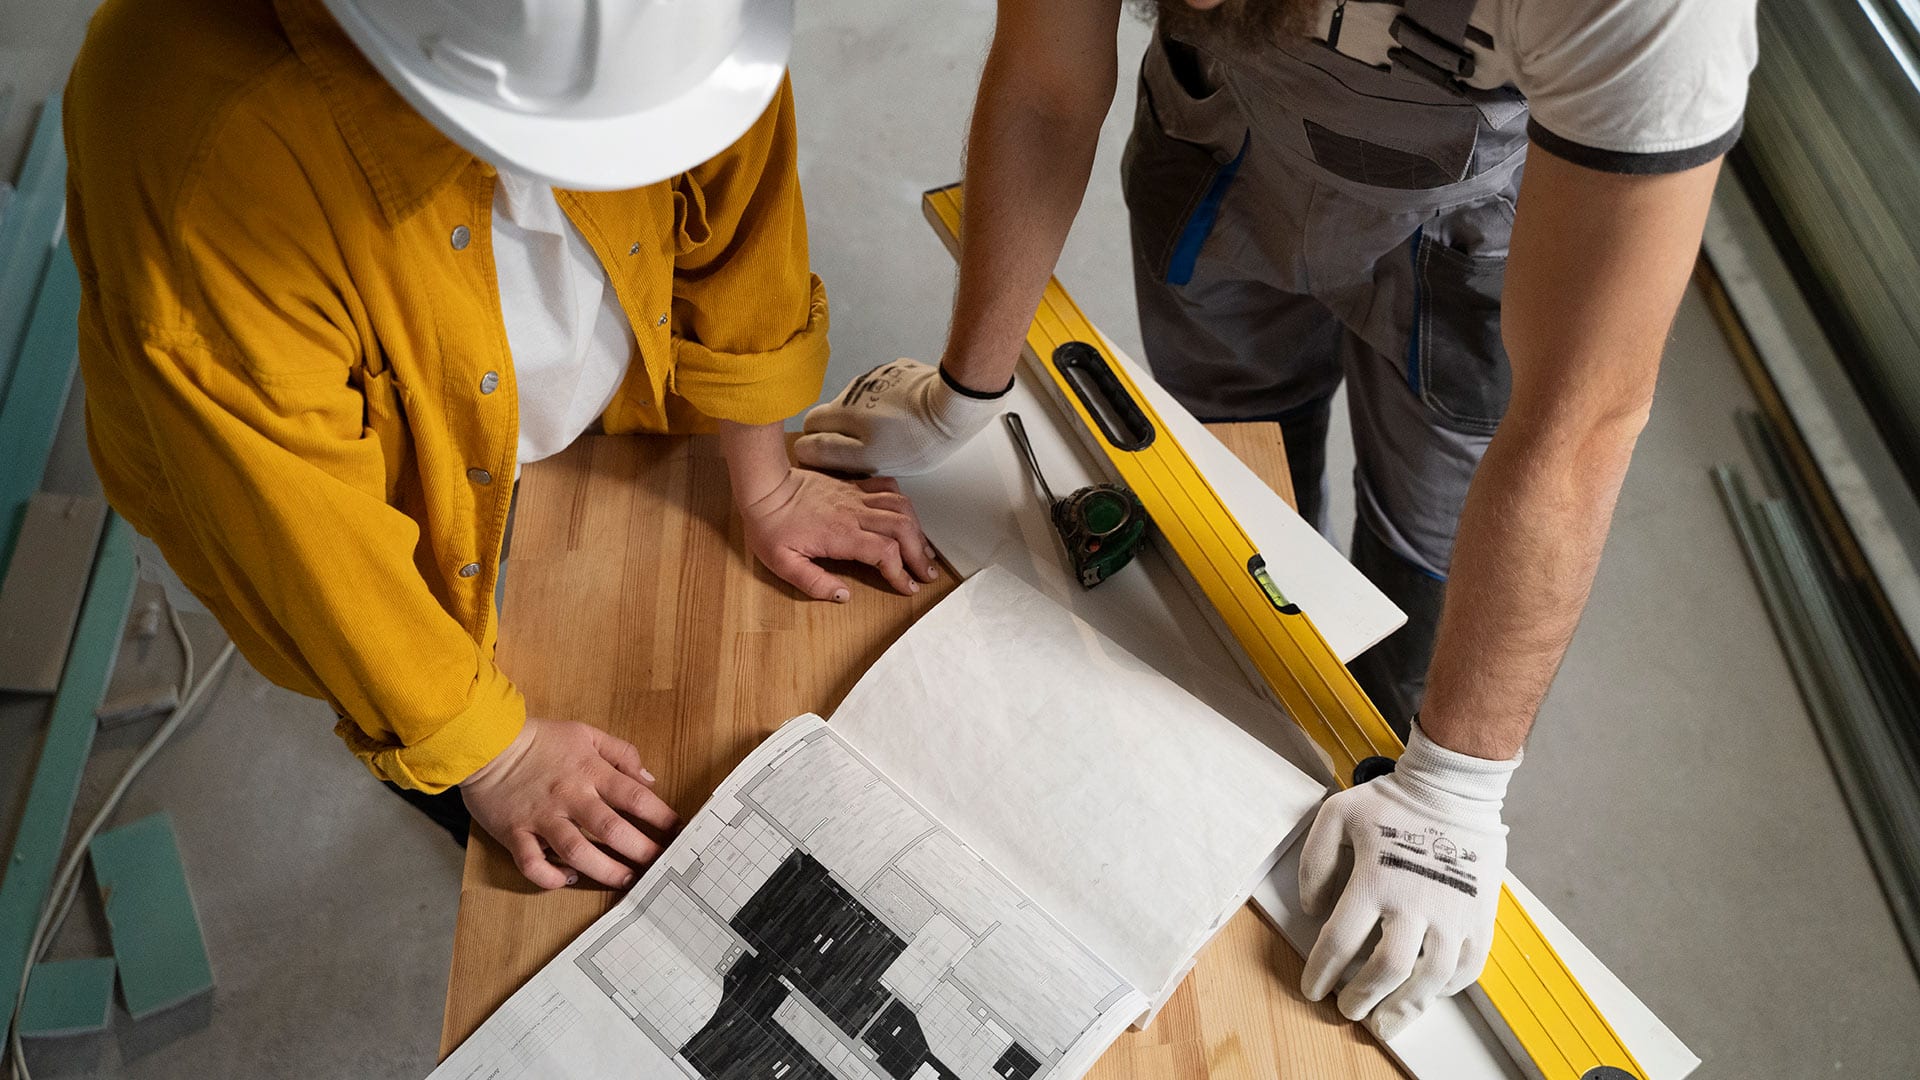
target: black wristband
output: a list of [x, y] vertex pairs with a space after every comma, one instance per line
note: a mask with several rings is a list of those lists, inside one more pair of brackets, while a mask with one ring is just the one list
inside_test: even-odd
[[997, 392], [983, 392], [974, 390], [957, 382], [942, 364], [938, 369], [940, 377], [947, 387], [956, 393], [971, 399], [986, 401], [996, 400], [1003, 397], [1011, 391], [1015, 380], [1011, 376], [1005, 388]]

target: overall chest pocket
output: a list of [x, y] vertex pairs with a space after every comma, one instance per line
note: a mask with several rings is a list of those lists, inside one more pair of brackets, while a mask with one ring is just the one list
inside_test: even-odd
[[1375, 68], [1317, 42], [1268, 60], [1271, 66], [1295, 65], [1286, 79], [1249, 80], [1257, 91], [1273, 95], [1274, 114], [1298, 122], [1300, 143], [1314, 163], [1334, 176], [1364, 186], [1403, 190], [1434, 189], [1458, 183], [1473, 175], [1486, 118], [1470, 97], [1457, 95]]

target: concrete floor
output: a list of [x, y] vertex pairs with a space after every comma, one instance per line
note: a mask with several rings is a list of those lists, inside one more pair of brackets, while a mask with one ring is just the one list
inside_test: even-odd
[[[1734, 541], [1708, 486], [1707, 466], [1743, 457], [1730, 412], [1751, 402], [1703, 305], [1690, 296], [1676, 328], [1654, 415], [1633, 465], [1590, 609], [1546, 708], [1509, 802], [1514, 867], [1704, 1059], [1700, 1077], [1920, 1076], [1920, 991]], [[459, 854], [437, 830], [374, 784], [333, 738], [328, 709], [274, 688], [242, 664], [133, 791], [121, 819], [163, 808], [173, 813], [219, 984], [211, 1000], [137, 1024], [117, 1015], [111, 1035], [35, 1044], [30, 1057], [38, 1076], [419, 1078], [433, 1066], [458, 890]], [[953, 271], [919, 214], [918, 193], [958, 177], [960, 141], [994, 6], [986, 0], [941, 5], [937, 29], [915, 7], [818, 0], [802, 5], [794, 64], [815, 264], [833, 296], [836, 355], [828, 389], [885, 358], [937, 354], [947, 317]], [[1126, 348], [1138, 349], [1116, 165], [1131, 107], [1131, 77], [1125, 76], [1087, 201], [1059, 273], [1091, 315]], [[20, 87], [13, 116], [0, 124], [0, 175], [11, 175], [27, 130], [19, 103], [50, 90], [78, 42], [89, 0], [32, 5], [12, 0], [0, 6], [0, 70]], [[139, 725], [101, 735], [82, 812], [150, 728]], [[0, 773], [0, 836], [10, 835], [30, 754], [5, 754]], [[32, 707], [0, 700], [0, 746], [32, 748], [38, 736]], [[100, 931], [86, 907], [59, 943], [58, 955], [85, 954]], [[1120, 42], [1128, 70], [1146, 36], [1130, 19]], [[1350, 529], [1351, 499], [1336, 479], [1336, 521]], [[196, 622], [203, 658], [216, 647], [217, 627]], [[69, 442], [61, 483], [83, 486]], [[1336, 476], [1352, 461], [1336, 430]]]

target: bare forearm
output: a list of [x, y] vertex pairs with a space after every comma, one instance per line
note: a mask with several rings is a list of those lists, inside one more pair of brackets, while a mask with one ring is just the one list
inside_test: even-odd
[[1631, 176], [1597, 173], [1534, 148], [1522, 186], [1502, 300], [1502, 334], [1514, 371], [1512, 404], [1470, 488], [1458, 532], [1420, 723], [1428, 736], [1449, 749], [1479, 757], [1509, 759], [1520, 748], [1575, 629], [1590, 589], [1632, 449], [1650, 409], [1661, 353], [1693, 264], [1718, 167], [1717, 161], [1675, 175]]
[[1618, 418], [1572, 440], [1561, 433], [1504, 427], [1493, 441], [1472, 484], [1461, 519], [1420, 724], [1431, 739], [1458, 752], [1489, 759], [1509, 759], [1520, 749], [1571, 639], [1590, 592], [1609, 525], [1640, 424], [1638, 414]]
[[774, 490], [787, 480], [790, 469], [783, 423], [750, 426], [721, 420], [719, 425], [722, 444], [736, 507], [745, 507], [751, 505]]
[[942, 363], [952, 377], [975, 390], [998, 391], [1011, 379], [1028, 326], [1084, 196], [1097, 145], [1100, 124], [1111, 101], [1116, 68], [1113, 22], [1119, 5], [1081, 2], [1053, 14], [1073, 25], [1072, 40], [1042, 52], [1034, 42], [1055, 43], [1033, 25], [1038, 17], [1002, 6], [1001, 23], [984, 69], [969, 133], [959, 279], [952, 321]]

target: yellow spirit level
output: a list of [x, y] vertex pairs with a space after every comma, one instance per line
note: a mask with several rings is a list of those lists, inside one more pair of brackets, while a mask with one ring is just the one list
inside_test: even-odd
[[[1124, 370], [1106, 354], [1101, 337], [1057, 280], [1049, 280], [1026, 339], [1031, 361], [1045, 372], [1057, 398], [1083, 425], [1115, 476], [1139, 497], [1167, 552], [1186, 572], [1266, 688], [1327, 757], [1342, 788], [1387, 771], [1404, 747], [1303, 610], [1288, 601], [1244, 530]], [[1477, 988], [1506, 1026], [1505, 1041], [1542, 1080], [1647, 1080], [1638, 1063], [1509, 889], [1502, 885], [1491, 955]], [[957, 259], [963, 201], [959, 184], [925, 193], [923, 212]]]

